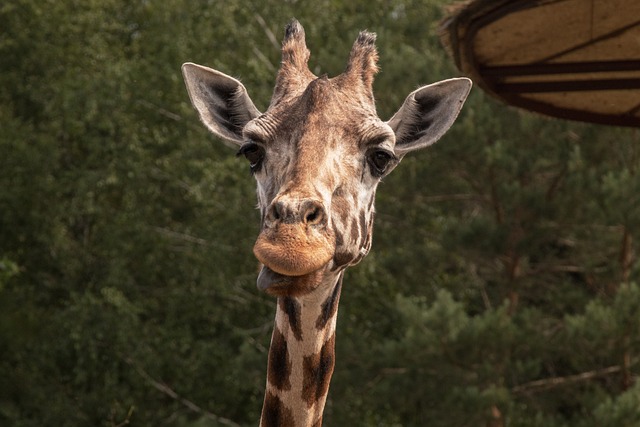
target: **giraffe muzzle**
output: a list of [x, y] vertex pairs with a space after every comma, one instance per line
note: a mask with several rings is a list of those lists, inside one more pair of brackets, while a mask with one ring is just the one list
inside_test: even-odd
[[280, 222], [276, 226], [264, 229], [258, 237], [253, 250], [256, 257], [260, 262], [275, 272], [287, 276], [302, 276], [313, 272], [322, 268], [332, 260], [335, 250], [335, 240], [332, 234], [327, 233], [327, 227], [316, 227], [301, 223], [288, 223]]
[[329, 230], [328, 223], [328, 216], [323, 204], [317, 198], [305, 197], [298, 194], [288, 192], [281, 195], [273, 200], [266, 213], [263, 228], [254, 246], [254, 254], [260, 262], [276, 273], [287, 276], [303, 276], [318, 270], [331, 261], [335, 252], [335, 238]]

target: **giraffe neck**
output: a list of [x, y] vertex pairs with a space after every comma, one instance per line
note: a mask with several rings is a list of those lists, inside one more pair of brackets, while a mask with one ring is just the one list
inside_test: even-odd
[[260, 425], [262, 427], [294, 427], [321, 426], [323, 412], [335, 361], [335, 332], [338, 306], [342, 283], [342, 272], [329, 286], [320, 286], [310, 294], [300, 297], [278, 297], [275, 324], [268, 359], [267, 383]]

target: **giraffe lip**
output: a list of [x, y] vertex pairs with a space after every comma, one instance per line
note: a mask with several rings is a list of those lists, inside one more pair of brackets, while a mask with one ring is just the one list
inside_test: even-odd
[[332, 233], [316, 230], [312, 227], [306, 227], [301, 224], [282, 224], [273, 229], [267, 227], [260, 233], [254, 245], [253, 252], [257, 259], [272, 270], [284, 276], [305, 276], [316, 271], [324, 266], [333, 258], [335, 250], [335, 239]]
[[287, 296], [300, 296], [312, 291], [321, 283], [326, 269], [322, 268], [308, 274], [300, 276], [290, 276], [279, 273], [264, 265], [263, 265], [257, 279], [257, 285], [258, 289], [265, 292], [270, 295], [278, 297]]
[[289, 286], [292, 282], [292, 278], [276, 272], [272, 270], [267, 266], [263, 266], [258, 276], [257, 281], [257, 286], [259, 290], [263, 291], [267, 291], [272, 289], [275, 287]]

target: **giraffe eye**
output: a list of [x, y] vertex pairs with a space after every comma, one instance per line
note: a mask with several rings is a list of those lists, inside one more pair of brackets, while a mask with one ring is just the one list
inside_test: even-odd
[[368, 162], [371, 168], [371, 173], [375, 176], [380, 177], [385, 174], [391, 162], [395, 160], [395, 156], [386, 150], [379, 150], [372, 151], [368, 156]]
[[252, 173], [258, 172], [260, 168], [265, 155], [264, 148], [257, 144], [253, 142], [249, 142], [241, 146], [240, 150], [238, 151], [237, 155], [244, 155], [250, 164], [250, 169]]

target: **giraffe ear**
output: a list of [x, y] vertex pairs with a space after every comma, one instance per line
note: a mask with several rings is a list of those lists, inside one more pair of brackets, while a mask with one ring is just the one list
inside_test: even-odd
[[410, 94], [401, 107], [387, 123], [393, 130], [396, 136], [396, 142], [395, 151], [398, 156], [403, 156], [409, 152], [426, 147], [436, 142], [452, 125], [459, 113], [472, 85], [471, 80], [464, 78], [457, 78], [442, 81], [420, 88]]
[[182, 67], [182, 72], [191, 101], [198, 112], [201, 119], [211, 132], [220, 137], [237, 145], [243, 144], [242, 130], [249, 121], [261, 114], [254, 105], [245, 88], [238, 80], [210, 68], [191, 63], [185, 63]]

